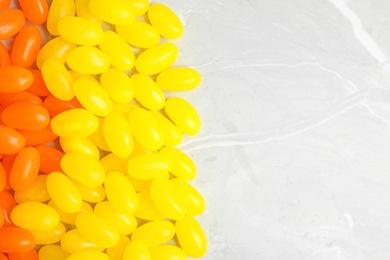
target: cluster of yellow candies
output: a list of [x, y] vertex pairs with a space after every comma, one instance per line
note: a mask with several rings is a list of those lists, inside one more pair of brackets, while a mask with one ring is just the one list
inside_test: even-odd
[[190, 157], [175, 147], [181, 142], [184, 134], [192, 136], [198, 133], [201, 125], [199, 116], [193, 106], [181, 97], [165, 98], [163, 91], [177, 92], [194, 89], [202, 79], [195, 69], [183, 67], [172, 67], [178, 55], [178, 47], [170, 41], [179, 38], [183, 32], [182, 23], [171, 9], [162, 3], [149, 4], [147, 0], [52, 0], [47, 22], [48, 32], [53, 36], [38, 54], [37, 65], [49, 90], [56, 99], [67, 102], [76, 99], [83, 107], [64, 111], [53, 117], [51, 123], [52, 131], [60, 137], [60, 146], [65, 153], [60, 162], [62, 171], [39, 176], [28, 190], [18, 194], [19, 203], [12, 212], [12, 220], [16, 225], [32, 231], [38, 245], [42, 246], [39, 251], [39, 259], [44, 260], [126, 259], [153, 260], [184, 259], [188, 257], [201, 258], [207, 250], [207, 240], [204, 232], [195, 217], [205, 210], [205, 201], [199, 192], [187, 182], [196, 177], [196, 167]]

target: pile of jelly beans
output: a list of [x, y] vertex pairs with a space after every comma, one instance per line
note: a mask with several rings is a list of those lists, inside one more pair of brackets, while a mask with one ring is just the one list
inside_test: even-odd
[[[136, 260], [181, 260], [187, 257], [200, 258], [206, 253], [208, 241], [196, 217], [205, 211], [205, 202], [202, 196], [189, 182], [196, 177], [196, 166], [190, 157], [175, 147], [182, 142], [183, 135], [194, 136], [200, 131], [200, 118], [192, 105], [180, 96], [166, 97], [168, 92], [178, 93], [196, 88], [200, 84], [201, 76], [192, 68], [173, 66], [179, 52], [173, 41], [183, 34], [183, 24], [170, 8], [160, 3], [151, 4], [146, 0], [52, 0], [50, 4], [45, 0], [19, 0], [16, 8], [10, 8], [10, 0], [0, 0], [0, 259], [83, 260], [123, 259]], [[42, 36], [49, 36], [47, 43]]]

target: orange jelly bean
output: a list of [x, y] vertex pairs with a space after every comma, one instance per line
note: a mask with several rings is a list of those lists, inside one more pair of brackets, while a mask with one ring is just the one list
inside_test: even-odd
[[17, 155], [18, 154], [14, 154], [10, 155], [4, 155], [3, 160], [2, 158], [2, 163], [5, 171], [6, 177], [6, 184], [4, 188], [4, 190], [8, 191], [11, 190], [11, 187], [9, 179], [10, 173], [14, 162]]
[[1, 41], [0, 43], [0, 66], [4, 66], [11, 65], [11, 60], [10, 55], [4, 44]]
[[0, 239], [0, 252], [14, 253], [15, 252], [25, 252], [33, 249], [35, 245], [35, 239], [31, 233], [27, 230], [17, 227], [2, 227], [0, 230], [0, 238], [7, 238], [5, 239]]
[[44, 144], [53, 141], [59, 137], [51, 130], [50, 124], [46, 126], [46, 127], [40, 130], [36, 131], [22, 130], [18, 130], [18, 131], [25, 139], [25, 145], [30, 146], [35, 146]]
[[36, 147], [36, 148], [40, 156], [40, 170], [44, 173], [49, 174], [53, 172], [62, 172], [61, 166], [60, 165], [60, 161], [62, 157], [64, 154], [63, 152], [57, 149], [47, 145], [40, 145]]
[[26, 90], [38, 96], [45, 97], [49, 96], [51, 94], [46, 85], [43, 79], [41, 71], [37, 69], [29, 69], [29, 70], [33, 75], [33, 80], [32, 85]]
[[26, 140], [24, 136], [17, 131], [9, 127], [0, 124], [0, 154], [15, 154], [19, 152], [25, 145], [26, 144]]
[[19, 3], [27, 19], [31, 22], [35, 24], [41, 25], [42, 24], [47, 21], [49, 7], [48, 5], [48, 1], [46, 0], [33, 0], [35, 1], [27, 0], [19, 0]]
[[36, 148], [32, 147], [26, 147], [21, 150], [16, 157], [10, 174], [10, 183], [12, 188], [16, 191], [23, 191], [27, 189], [31, 186], [38, 175], [39, 171], [40, 159], [39, 153]]
[[[4, 222], [3, 226], [6, 226], [13, 225], [12, 221], [10, 216], [12, 211], [17, 204], [14, 198], [9, 192], [5, 191], [4, 191], [0, 193], [0, 207], [2, 210], [0, 213], [1, 214], [4, 216]], [[2, 251], [1, 249], [0, 252]]]
[[7, 256], [2, 253], [0, 253], [0, 260], [9, 260]]
[[23, 92], [11, 93], [0, 93], [0, 104], [4, 107], [6, 107], [15, 103], [23, 102], [27, 102], [39, 105], [42, 105], [43, 103], [40, 97], [27, 91], [21, 91]]
[[16, 66], [1, 66], [0, 69], [0, 93], [4, 92], [7, 93], [19, 92], [24, 90], [28, 88], [32, 85], [33, 81], [33, 74], [28, 70], [24, 68]]
[[4, 10], [8, 9], [8, 8], [10, 4], [11, 0], [0, 0], [0, 12], [4, 11]]
[[24, 14], [21, 10], [17, 9], [9, 9], [0, 13], [0, 40], [3, 40], [13, 36], [19, 32], [22, 27], [25, 23], [25, 18]]
[[48, 111], [50, 116], [53, 117], [65, 111], [76, 108], [82, 108], [82, 106], [76, 97], [68, 101], [64, 101], [57, 98], [52, 95], [49, 95], [44, 101], [43, 107], [44, 106]]
[[11, 60], [13, 65], [15, 65], [27, 68], [34, 64], [42, 44], [42, 40], [41, 35], [39, 30], [36, 26], [32, 25], [25, 25], [20, 31], [15, 38], [11, 52]]
[[32, 249], [26, 252], [10, 253], [8, 253], [8, 256], [9, 260], [38, 260], [38, 254], [36, 250], [34, 249]]

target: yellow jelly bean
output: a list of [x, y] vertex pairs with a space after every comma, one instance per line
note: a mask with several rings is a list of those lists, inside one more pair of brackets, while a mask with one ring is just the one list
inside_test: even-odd
[[198, 134], [200, 130], [201, 126], [201, 122], [198, 114], [192, 105], [182, 98], [178, 97], [173, 97], [166, 100], [165, 111], [168, 116], [178, 127], [182, 132], [188, 135], [192, 136]]
[[119, 212], [111, 206], [110, 202], [106, 201], [101, 202], [96, 204], [94, 209], [94, 213], [100, 216], [111, 223], [115, 225], [121, 235], [128, 235], [132, 233], [137, 227], [137, 221], [134, 215]]
[[47, 20], [47, 29], [51, 35], [58, 36], [59, 34], [57, 28], [58, 21], [62, 18], [66, 16], [74, 16], [75, 14], [75, 4], [73, 0], [53, 0], [50, 5], [50, 7]]
[[146, 260], [151, 260], [150, 255], [148, 247], [145, 243], [139, 240], [135, 241], [133, 241], [129, 243], [125, 249], [123, 257], [123, 260], [139, 259]]
[[106, 116], [110, 113], [112, 109], [112, 105], [111, 100], [106, 90], [101, 87], [100, 84], [94, 81], [87, 78], [80, 78], [73, 84], [74, 93], [77, 98], [84, 108], [98, 116]]
[[135, 99], [143, 106], [148, 109], [155, 110], [159, 110], [163, 108], [165, 104], [165, 96], [160, 88], [152, 79], [145, 75], [139, 74], [134, 74], [130, 78], [134, 85], [135, 91]]
[[31, 233], [34, 237], [36, 241], [36, 244], [41, 245], [48, 245], [56, 243], [60, 241], [62, 237], [66, 232], [66, 229], [64, 225], [60, 222], [56, 227], [48, 231], [44, 231], [30, 230]]
[[153, 220], [159, 220], [165, 218], [163, 214], [159, 212], [153, 203], [149, 192], [138, 192], [137, 194], [139, 202], [139, 205], [134, 215], [138, 218], [150, 221]]
[[70, 75], [63, 63], [57, 58], [50, 58], [43, 63], [42, 68], [42, 75], [48, 89], [53, 95], [59, 99], [66, 101], [70, 100], [74, 97], [73, 86], [73, 80]]
[[59, 208], [63, 211], [71, 213], [76, 212], [80, 210], [82, 205], [82, 198], [80, 193], [74, 184], [67, 176], [62, 173], [58, 172], [52, 172], [47, 179], [47, 189], [53, 201], [56, 205]]
[[26, 190], [21, 192], [19, 191], [15, 191], [14, 195], [15, 201], [19, 204], [30, 201], [41, 202], [45, 202], [50, 200], [50, 196], [47, 191], [46, 184], [47, 176], [49, 175], [38, 175], [31, 186]]
[[143, 242], [148, 246], [154, 246], [162, 244], [172, 239], [175, 234], [175, 229], [174, 225], [170, 222], [165, 220], [155, 220], [157, 221], [152, 221], [145, 224], [137, 228], [133, 233], [131, 237], [131, 241], [135, 241], [139, 240]]
[[119, 232], [115, 225], [106, 220], [98, 215], [94, 213], [81, 213], [76, 220], [76, 226], [81, 235], [85, 237], [88, 240], [94, 243], [99, 246], [106, 248], [113, 247], [118, 243], [119, 239]]
[[137, 16], [141, 16], [145, 14], [148, 10], [149, 6], [149, 1], [147, 0], [128, 0], [132, 5], [135, 9], [135, 13]]
[[169, 172], [172, 166], [172, 160], [168, 156], [160, 154], [141, 154], [130, 159], [127, 166], [127, 171], [130, 176], [136, 179], [146, 180], [149, 179], [153, 179], [163, 175]]
[[176, 230], [176, 234], [181, 247], [185, 252], [188, 255], [195, 258], [200, 258], [206, 253], [207, 249], [207, 239], [205, 234], [202, 228], [196, 219], [190, 216], [186, 216], [181, 219], [176, 221], [175, 226]]
[[100, 153], [97, 147], [96, 146], [90, 139], [86, 138], [74, 138], [60, 137], [59, 139], [62, 150], [66, 153], [68, 153], [72, 152], [81, 154], [88, 155], [98, 160], [100, 159]]
[[122, 70], [112, 68], [102, 73], [100, 79], [101, 86], [105, 89], [111, 98], [115, 101], [121, 103], [128, 103], [133, 99], [134, 95], [134, 88], [133, 83], [130, 79], [125, 72], [121, 71]]
[[105, 177], [105, 172], [103, 167], [99, 161], [87, 155], [80, 154], [76, 153], [66, 153], [61, 159], [60, 163], [63, 170], [66, 175], [75, 180], [88, 187], [95, 188], [103, 184]]
[[90, 12], [89, 8], [89, 4], [90, 0], [75, 0], [75, 3], [76, 15], [79, 17], [87, 19], [93, 22], [99, 26], [103, 25], [102, 24], [102, 20], [96, 17]]
[[56, 211], [59, 215], [60, 221], [67, 224], [71, 225], [75, 225], [75, 222], [78, 215], [84, 212], [93, 212], [93, 210], [91, 206], [86, 202], [84, 202], [83, 200], [82, 205], [79, 211], [71, 213], [65, 212], [60, 209], [55, 205], [53, 201], [49, 201], [48, 205]]
[[160, 126], [154, 118], [150, 113], [150, 112], [146, 110], [141, 108], [136, 108], [138, 109], [134, 109], [130, 112], [129, 119], [130, 127], [134, 138], [145, 148], [149, 150], [158, 150], [162, 147], [164, 142], [162, 130]]
[[11, 215], [11, 220], [15, 225], [25, 229], [31, 229], [41, 231], [48, 231], [54, 228], [58, 225], [59, 221], [59, 216], [57, 212], [53, 209], [47, 205], [39, 202], [24, 202], [19, 204], [12, 210]]
[[201, 77], [198, 71], [194, 70], [196, 69], [181, 67], [176, 67], [174, 68], [169, 68], [163, 71], [157, 76], [156, 81], [160, 88], [167, 91], [184, 91], [191, 90], [195, 88], [199, 85], [201, 81]]
[[195, 164], [190, 157], [178, 149], [177, 148], [169, 147], [163, 147], [159, 152], [159, 154], [163, 154], [171, 158], [172, 162], [172, 167], [170, 171], [170, 173], [177, 177], [181, 178], [185, 180], [192, 180], [195, 178], [196, 174], [196, 166]]
[[84, 109], [80, 109], [76, 108], [78, 109], [73, 109], [65, 111], [57, 115], [52, 119], [51, 123], [51, 127], [54, 133], [61, 137], [74, 138], [84, 138], [89, 136], [93, 133], [98, 129], [98, 120], [95, 115], [88, 111]]
[[149, 24], [145, 22], [138, 20], [134, 20], [134, 22], [129, 25], [120, 25], [116, 26], [116, 30], [118, 34], [130, 44], [136, 47], [141, 48], [149, 48], [155, 46], [159, 42], [160, 38], [159, 32], [155, 28]]
[[102, 251], [106, 248], [97, 245], [94, 243], [85, 238], [77, 229], [73, 229], [64, 234], [61, 240], [61, 246], [66, 253], [72, 254], [88, 250], [93, 250]]
[[152, 183], [150, 189], [150, 194], [153, 202], [156, 207], [161, 213], [169, 218], [176, 220], [182, 218], [186, 213], [186, 203], [185, 198], [180, 190], [178, 189], [168, 180], [157, 178]]
[[104, 168], [106, 173], [107, 172], [118, 171], [118, 172], [125, 173], [127, 172], [127, 165], [129, 158], [121, 158], [116, 155], [112, 153], [110, 153], [108, 154], [100, 160], [100, 161]]
[[61, 246], [57, 245], [45, 245], [39, 249], [38, 255], [40, 260], [54, 260], [52, 259], [61, 260], [66, 260], [66, 259], [69, 255], [68, 253], [63, 250]]
[[74, 71], [86, 74], [99, 74], [107, 70], [110, 66], [110, 61], [108, 56], [100, 50], [94, 47], [88, 46], [82, 46], [76, 48], [69, 52], [66, 58], [66, 61], [69, 67]]
[[[150, 188], [151, 185], [154, 180], [155, 179], [145, 179], [147, 180], [136, 179], [131, 176], [128, 173], [126, 176], [131, 182], [134, 188], [137, 192], [149, 192]], [[160, 176], [156, 178], [162, 178], [168, 180], [169, 180], [170, 175], [171, 174], [167, 173]]]
[[66, 57], [70, 51], [74, 49], [77, 45], [64, 39], [61, 37], [57, 37], [53, 39], [52, 39], [45, 44], [40, 50], [37, 56], [37, 58], [36, 63], [39, 69], [42, 69], [42, 66], [45, 61], [51, 58], [56, 58], [58, 59], [64, 64], [66, 60]]
[[160, 126], [161, 126], [164, 138], [164, 146], [169, 146], [167, 147], [175, 146], [181, 143], [182, 139], [183, 138], [182, 133], [177, 126], [170, 121], [170, 120], [160, 113], [156, 111], [150, 111], [152, 115], [156, 120]]
[[82, 78], [87, 78], [91, 80], [96, 82], [97, 83], [99, 82], [95, 77], [91, 75], [85, 74], [70, 70], [69, 73], [71, 76], [74, 82], [79, 79]]
[[173, 184], [173, 185], [181, 191], [185, 198], [187, 206], [187, 210], [186, 214], [192, 216], [200, 215], [204, 212], [206, 204], [204, 199], [200, 193], [192, 186], [189, 183], [182, 179], [178, 178], [174, 178], [169, 181]]
[[106, 0], [90, 0], [89, 8], [92, 14], [101, 19], [109, 23], [117, 25], [124, 25], [129, 24], [133, 22], [135, 18], [135, 8], [131, 5], [129, 1], [125, 0], [118, 0], [114, 1]]
[[103, 133], [103, 125], [104, 119], [100, 117], [97, 117], [98, 122], [98, 126], [96, 131], [91, 135], [90, 134], [89, 139], [100, 149], [106, 151], [110, 151], [110, 147], [109, 149], [107, 142], [105, 140]]
[[104, 31], [104, 37], [103, 41], [99, 44], [99, 48], [109, 57], [112, 66], [120, 70], [129, 70], [133, 68], [135, 64], [135, 58], [134, 53], [132, 49], [123, 38], [116, 33], [112, 31]]
[[71, 255], [65, 260], [83, 260], [87, 259], [100, 260], [110, 260], [110, 258], [104, 253], [99, 251], [93, 250], [88, 250], [80, 252]]
[[133, 143], [133, 139], [128, 121], [126, 119], [123, 115], [118, 112], [113, 112], [108, 115], [104, 120], [103, 127], [103, 134], [106, 141], [112, 152], [116, 155], [121, 158], [125, 158], [129, 157], [132, 153], [134, 144]]
[[151, 258], [151, 260], [173, 260], [171, 259], [179, 260], [183, 260], [187, 259], [186, 256], [185, 252], [180, 248], [176, 246], [172, 245], [157, 245], [159, 246], [150, 247], [149, 250]]
[[178, 48], [173, 43], [169, 42], [165, 42], [152, 47], [144, 51], [137, 57], [136, 61], [135, 66], [138, 72], [142, 74], [153, 75], [157, 74], [171, 66], [175, 61], [178, 55]]
[[105, 194], [105, 190], [103, 186], [104, 185], [101, 185], [97, 187], [89, 187], [84, 185], [79, 182], [73, 180], [73, 182], [80, 193], [82, 197], [83, 200], [92, 203], [96, 203], [100, 202], [104, 200], [106, 196]]
[[180, 37], [183, 33], [183, 26], [180, 20], [174, 12], [164, 4], [157, 3], [150, 6], [148, 12], [148, 18], [150, 23], [159, 31], [160, 35], [166, 38], [171, 39], [176, 39]]
[[113, 207], [115, 209], [119, 212], [122, 212], [128, 214], [133, 214], [138, 206], [138, 198], [134, 189], [131, 183], [122, 173], [118, 172], [111, 172], [107, 174], [104, 184], [107, 198]]
[[[109, 260], [122, 260], [127, 258], [124, 258], [124, 253], [126, 248], [130, 242], [130, 240], [127, 236], [121, 235], [123, 236], [120, 236], [119, 242], [113, 247], [107, 249], [106, 252], [107, 256], [111, 259]], [[142, 259], [140, 258], [139, 258], [137, 259]]]
[[119, 103], [114, 101], [112, 102], [113, 106], [112, 112], [113, 111], [118, 112], [125, 116], [127, 119], [133, 109], [138, 109], [139, 107], [138, 105], [131, 103]]
[[95, 46], [103, 41], [103, 31], [100, 26], [96, 24], [90, 20], [79, 17], [67, 16], [62, 18], [58, 22], [57, 29], [60, 36], [69, 41], [79, 45]]

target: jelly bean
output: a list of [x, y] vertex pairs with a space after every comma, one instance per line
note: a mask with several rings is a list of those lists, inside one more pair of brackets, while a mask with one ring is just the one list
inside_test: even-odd
[[47, 190], [46, 185], [47, 175], [38, 175], [32, 184], [27, 190], [19, 192], [15, 191], [14, 195], [15, 201], [19, 204], [30, 201], [41, 202], [46, 202], [50, 200], [50, 196]]
[[17, 154], [13, 154], [11, 155], [4, 155], [3, 160], [2, 158], [2, 163], [5, 171], [6, 179], [6, 183], [4, 189], [8, 191], [12, 189], [11, 185], [10, 184], [10, 175], [14, 162], [16, 158]]
[[80, 233], [83, 236], [90, 241], [97, 244], [99, 246], [106, 248], [113, 247], [118, 243], [119, 239], [119, 232], [115, 226], [115, 225], [106, 220], [98, 215], [93, 213], [81, 213], [76, 220], [76, 225], [77, 229]]
[[200, 258], [206, 253], [207, 249], [207, 239], [205, 234], [202, 228], [196, 219], [190, 216], [186, 216], [181, 219], [176, 221], [175, 226], [176, 230], [176, 234], [181, 247], [185, 252], [188, 255], [195, 258]]
[[14, 65], [24, 67], [26, 68], [32, 66], [35, 62], [37, 56], [42, 44], [42, 40], [41, 35], [39, 30], [36, 26], [32, 25], [25, 25], [20, 31], [15, 38], [11, 52], [11, 60]]
[[72, 138], [82, 138], [86, 137], [90, 135], [96, 131], [98, 127], [98, 120], [95, 115], [88, 111], [84, 109], [77, 108], [65, 111], [57, 115], [52, 119], [51, 123], [51, 127], [54, 133], [56, 133], [58, 136]]
[[150, 6], [148, 12], [148, 16], [149, 22], [159, 31], [160, 35], [168, 39], [177, 39], [181, 37], [183, 33], [183, 26], [180, 20], [174, 12], [164, 4], [157, 3]]
[[56, 206], [53, 201], [49, 201], [48, 205], [52, 208], [59, 214], [60, 220], [62, 222], [66, 224], [73, 225], [75, 225], [76, 220], [77, 216], [84, 212], [93, 212], [93, 210], [89, 203], [83, 201], [82, 204], [82, 205], [79, 211], [70, 213], [66, 212], [63, 211]]
[[149, 248], [150, 256], [151, 256], [150, 260], [169, 260], [173, 259], [178, 260], [183, 260], [187, 259], [186, 256], [185, 252], [180, 248], [176, 246], [172, 245], [158, 245], [160, 246], [156, 246]]
[[70, 75], [68, 71], [60, 59], [56, 58], [50, 58], [45, 61], [42, 66], [42, 75], [46, 85], [48, 89], [53, 95], [59, 99], [66, 101], [70, 100], [74, 97], [73, 86], [73, 80]]
[[110, 60], [108, 56], [100, 50], [94, 47], [88, 46], [82, 46], [74, 49], [67, 55], [66, 60], [69, 67], [74, 71], [86, 74], [98, 74], [102, 73], [107, 70], [110, 66]]
[[0, 104], [4, 107], [6, 107], [12, 104], [22, 102], [27, 102], [39, 105], [43, 105], [41, 98], [36, 95], [31, 93], [28, 91], [21, 91], [23, 92], [11, 93], [0, 93]]
[[133, 103], [119, 103], [114, 101], [112, 102], [113, 106], [112, 112], [113, 111], [118, 112], [125, 116], [127, 119], [133, 109], [138, 109], [139, 107], [139, 106]]
[[61, 160], [61, 165], [63, 172], [73, 179], [83, 184], [88, 187], [95, 188], [103, 184], [105, 177], [105, 172], [103, 167], [99, 161], [87, 155], [80, 154], [74, 153], [68, 153], [63, 156]]
[[35, 244], [35, 240], [32, 234], [27, 230], [17, 227], [2, 227], [0, 230], [0, 237], [5, 239], [0, 239], [0, 252], [9, 253], [19, 252], [23, 252], [28, 251], [34, 248]]
[[11, 260], [38, 260], [38, 254], [36, 250], [34, 249], [32, 249], [26, 252], [10, 253], [8, 253], [8, 259]]
[[175, 61], [178, 55], [178, 48], [173, 43], [169, 42], [166, 42], [159, 44], [148, 49], [144, 51], [137, 57], [136, 61], [135, 66], [138, 72], [142, 74], [153, 75], [157, 74], [161, 72], [171, 66]]
[[139, 201], [139, 205], [134, 215], [138, 218], [150, 221], [153, 220], [158, 220], [163, 219], [166, 217], [161, 213], [159, 212], [153, 203], [149, 192], [138, 192], [137, 194]]
[[181, 218], [185, 215], [186, 211], [186, 203], [185, 198], [180, 190], [178, 189], [168, 180], [157, 178], [152, 183], [150, 189], [150, 194], [153, 202], [157, 209], [163, 214], [169, 218], [176, 220]]
[[[109, 260], [117, 260], [130, 259], [124, 257], [124, 253], [126, 248], [130, 242], [130, 240], [127, 236], [121, 235], [123, 236], [120, 236], [119, 242], [113, 247], [107, 249], [106, 252], [107, 256], [111, 259]], [[139, 258], [137, 259], [141, 259], [143, 258]]]
[[52, 0], [49, 11], [47, 21], [47, 29], [51, 35], [58, 36], [59, 34], [58, 29], [57, 31], [57, 26], [60, 19], [66, 16], [74, 16], [75, 14], [75, 4], [73, 0]]
[[19, 3], [27, 19], [31, 22], [35, 24], [40, 25], [47, 21], [49, 8], [47, 1], [43, 0], [30, 1], [28, 0], [19, 0]]
[[0, 254], [0, 260], [9, 260], [7, 256], [5, 254], [1, 253]]
[[131, 111], [129, 117], [129, 121], [132, 133], [135, 139], [145, 148], [151, 150], [159, 150], [162, 146], [164, 141], [161, 127], [150, 113], [150, 112], [144, 109], [139, 108]]
[[57, 30], [61, 37], [71, 42], [81, 45], [93, 46], [97, 45], [103, 41], [103, 31], [100, 26], [96, 24], [90, 20], [84, 18], [78, 17], [67, 16], [62, 18], [58, 21]]
[[169, 147], [163, 147], [159, 152], [159, 154], [163, 154], [166, 155], [171, 158], [172, 162], [172, 167], [170, 171], [170, 173], [176, 176], [185, 180], [192, 180], [195, 178], [196, 174], [196, 166], [190, 157], [178, 149], [177, 148]]
[[110, 152], [111, 151], [104, 137], [103, 132], [103, 122], [104, 122], [103, 118], [99, 117], [97, 117], [98, 121], [98, 128], [93, 134], [89, 136], [89, 139], [101, 150]]
[[[3, 165], [0, 161], [0, 191], [1, 193], [4, 189], [6, 185], [7, 179], [5, 170]], [[1, 212], [0, 214], [1, 216]]]
[[40, 145], [36, 147], [36, 148], [39, 153], [40, 157], [40, 171], [44, 173], [49, 174], [52, 172], [56, 172], [57, 171], [61, 172], [60, 160], [64, 154], [63, 152], [57, 149], [47, 145]]
[[155, 28], [149, 24], [145, 22], [138, 20], [134, 20], [134, 22], [128, 25], [122, 25], [116, 26], [116, 30], [118, 34], [130, 44], [136, 47], [141, 48], [149, 48], [155, 46], [159, 42], [160, 38], [159, 32]]
[[72, 99], [68, 101], [64, 101], [59, 99], [52, 95], [49, 95], [44, 101], [43, 105], [47, 110], [48, 111], [50, 116], [53, 117], [65, 111], [70, 110], [76, 108], [83, 108], [79, 101], [75, 98]]
[[200, 130], [201, 126], [201, 122], [198, 114], [192, 105], [185, 100], [179, 97], [172, 97], [167, 100], [165, 106], [165, 111], [168, 116], [178, 127], [182, 132], [188, 135], [192, 136], [198, 134]]
[[103, 125], [103, 134], [106, 141], [111, 151], [120, 158], [124, 158], [128, 157], [132, 154], [133, 148], [133, 139], [128, 121], [126, 119], [123, 115], [117, 112], [113, 112], [108, 115], [104, 120]]
[[[3, 191], [1, 192], [0, 193], [0, 207], [2, 210], [0, 213], [1, 214], [4, 216], [4, 224], [2, 225], [6, 226], [13, 225], [12, 221], [10, 216], [12, 211], [17, 204], [15, 200], [12, 195], [8, 192], [7, 191]], [[1, 250], [0, 250], [0, 252], [5, 252]]]
[[48, 231], [44, 231], [30, 230], [36, 241], [36, 244], [41, 245], [47, 245], [56, 243], [60, 241], [62, 237], [66, 232], [66, 229], [64, 225], [60, 222], [57, 226], [52, 229]]
[[15, 207], [11, 213], [11, 219], [14, 224], [22, 228], [28, 229], [32, 229], [40, 231], [48, 231], [54, 228], [58, 225], [59, 221], [59, 216], [57, 212], [49, 206], [45, 204], [37, 202], [26, 202], [19, 204]]
[[35, 146], [44, 144], [53, 141], [59, 137], [51, 130], [50, 124], [44, 128], [40, 130], [36, 131], [19, 130], [18, 132], [24, 137], [26, 142], [26, 146]]
[[32, 147], [25, 147], [20, 151], [16, 157], [10, 173], [10, 183], [12, 188], [16, 191], [24, 191], [31, 187], [37, 177], [39, 172], [40, 158], [39, 154], [36, 148]]
[[131, 183], [122, 173], [118, 172], [111, 172], [107, 174], [104, 184], [107, 198], [113, 207], [115, 209], [119, 212], [122, 212], [128, 214], [133, 214], [138, 206], [138, 198], [133, 187]]
[[106, 254], [99, 251], [93, 250], [88, 250], [80, 252], [71, 255], [65, 260], [83, 260], [87, 259], [102, 260], [110, 260], [108, 256]]
[[175, 226], [171, 222], [164, 220], [158, 220], [152, 221], [144, 224], [136, 229], [131, 236], [131, 240], [134, 241], [140, 240], [148, 246], [154, 246], [162, 244], [168, 241], [174, 237], [175, 233]]
[[135, 99], [143, 106], [148, 109], [153, 110], [159, 110], [163, 108], [165, 104], [165, 96], [160, 88], [152, 79], [145, 75], [139, 74], [135, 74], [131, 76], [131, 81], [133, 82], [135, 91]]
[[94, 213], [98, 215], [111, 223], [113, 223], [116, 227], [121, 235], [128, 235], [132, 233], [137, 227], [137, 221], [134, 215], [130, 214], [122, 213], [117, 210], [111, 206], [110, 202], [106, 201], [101, 202], [96, 204], [94, 209]]
[[84, 18], [90, 20], [99, 26], [103, 25], [102, 24], [102, 20], [96, 17], [90, 12], [89, 8], [89, 4], [90, 0], [75, 0], [76, 15], [79, 17]]
[[[155, 179], [149, 179], [145, 180], [133, 178], [132, 176], [128, 175], [125, 176], [130, 180], [133, 185], [134, 189], [138, 192], [142, 192], [149, 191], [151, 185], [154, 180]], [[169, 178], [169, 173], [167, 173], [163, 175], [156, 178], [170, 179]]]
[[106, 196], [104, 187], [101, 185], [97, 187], [91, 188], [92, 187], [88, 187], [76, 181], [73, 181], [76, 187], [80, 193], [81, 195], [83, 200], [92, 203], [98, 203], [104, 200]]
[[[93, 250], [102, 251], [106, 248], [101, 247], [90, 241], [85, 238], [77, 229], [73, 229], [64, 234], [61, 240], [61, 246], [66, 253], [72, 254], [88, 250]], [[91, 259], [95, 259], [93, 258], [88, 258]]]
[[0, 44], [0, 66], [7, 66], [11, 65], [11, 60], [10, 55], [7, 49], [3, 43], [1, 41]]
[[137, 240], [129, 243], [125, 249], [123, 257], [123, 259], [136, 259], [149, 260], [151, 259], [150, 256], [149, 250], [146, 244], [143, 242], [139, 240]]
[[84, 108], [98, 116], [106, 116], [110, 113], [112, 109], [112, 105], [111, 100], [106, 90], [103, 89], [99, 84], [94, 81], [87, 78], [81, 78], [77, 80], [73, 86], [73, 88], [75, 95]]
[[47, 190], [53, 201], [56, 205], [60, 209], [65, 212], [71, 213], [79, 211], [82, 205], [82, 198], [80, 193], [72, 181], [65, 175], [59, 172], [52, 172], [47, 179]]
[[66, 153], [68, 153], [72, 152], [81, 154], [88, 155], [98, 160], [99, 160], [100, 156], [100, 152], [96, 146], [90, 139], [86, 138], [72, 138], [60, 137], [59, 139], [62, 150]]
[[147, 11], [149, 7], [149, 1], [147, 0], [129, 0], [129, 1], [135, 9], [135, 13], [137, 16], [141, 16], [145, 14]]
[[45, 61], [51, 58], [55, 58], [60, 59], [61, 63], [65, 63], [66, 59], [66, 57], [70, 51], [74, 49], [77, 45], [64, 39], [61, 37], [57, 37], [53, 39], [52, 39], [45, 44], [41, 49], [38, 54], [36, 63], [38, 68], [41, 69]]
[[85, 74], [70, 70], [69, 73], [71, 76], [74, 82], [78, 80], [78, 79], [85, 78], [86, 78], [93, 81], [97, 83], [99, 83], [99, 82], [95, 77], [91, 75]]
[[101, 19], [109, 23], [117, 25], [124, 25], [132, 23], [135, 19], [135, 8], [126, 0], [118, 0], [114, 1], [106, 0], [90, 0], [89, 7], [92, 14]]
[[54, 260], [52, 259], [61, 260], [66, 260], [66, 258], [70, 255], [64, 251], [61, 246], [57, 245], [47, 245], [40, 248], [38, 253], [39, 257], [40, 260]]
[[199, 85], [201, 81], [201, 77], [198, 71], [194, 70], [196, 69], [181, 67], [176, 67], [174, 68], [169, 68], [163, 71], [158, 75], [156, 79], [156, 83], [160, 86], [161, 89], [168, 91], [184, 91], [191, 90], [195, 88]]
[[10, 105], [4, 109], [1, 115], [1, 120], [6, 126], [11, 127], [15, 129], [20, 129], [24, 130], [35, 131], [40, 130], [44, 128], [48, 125], [50, 121], [50, 117], [48, 112], [43, 106], [35, 104], [28, 102], [19, 102]]
[[25, 23], [25, 18], [24, 14], [21, 10], [17, 9], [7, 9], [0, 13], [0, 40], [3, 40], [11, 37], [18, 33]]
[[181, 143], [183, 137], [181, 132], [176, 125], [171, 122], [170, 120], [160, 113], [156, 111], [150, 111], [152, 115], [156, 120], [160, 126], [161, 126], [164, 138], [164, 146], [169, 146], [167, 147], [175, 146]]
[[175, 187], [181, 191], [185, 198], [187, 206], [187, 210], [186, 214], [192, 216], [194, 216], [199, 215], [203, 213], [205, 209], [205, 201], [201, 194], [192, 186], [189, 183], [182, 179], [178, 178], [174, 178], [169, 181], [175, 186]]
[[2, 12], [7, 9], [9, 8], [11, 0], [0, 0], [0, 12]]
[[28, 70], [24, 68], [16, 66], [1, 66], [0, 69], [0, 78], [2, 79], [0, 82], [0, 93], [12, 93], [19, 92], [25, 90], [31, 86], [33, 82], [33, 74]]
[[32, 84], [27, 90], [28, 92], [36, 95], [42, 97], [46, 97], [50, 95], [50, 91], [48, 90], [44, 81], [42, 75], [41, 71], [37, 69], [29, 69], [29, 70], [33, 75], [33, 80]]
[[134, 95], [134, 87], [132, 82], [125, 72], [118, 69], [109, 69], [101, 74], [100, 81], [101, 85], [107, 92], [112, 99], [117, 102], [122, 103], [128, 103], [133, 99]]
[[160, 154], [144, 154], [133, 157], [129, 161], [127, 167], [127, 171], [130, 176], [134, 178], [143, 180], [152, 179], [162, 176], [170, 171], [172, 166], [172, 160], [168, 156]]
[[118, 171], [119, 172], [126, 173], [127, 171], [127, 165], [129, 158], [121, 158], [116, 155], [112, 153], [109, 153], [100, 160], [100, 161], [104, 168], [106, 172]]

